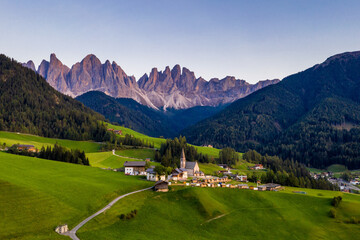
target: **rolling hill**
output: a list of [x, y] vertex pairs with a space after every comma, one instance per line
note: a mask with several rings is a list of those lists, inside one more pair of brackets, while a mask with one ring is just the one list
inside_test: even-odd
[[[327, 191], [313, 190], [306, 195], [291, 193], [302, 189], [289, 188], [283, 192], [261, 192], [236, 189], [213, 188], [172, 187], [172, 191], [168, 193], [143, 192], [129, 197], [120, 201], [104, 214], [100, 215], [79, 230], [78, 235], [81, 239], [119, 239], [120, 237], [128, 239], [161, 239], [170, 236], [174, 239], [288, 239], [352, 239], [360, 233], [359, 225], [345, 223], [352, 217], [360, 218], [360, 197], [343, 193], [343, 201], [339, 207], [337, 219], [330, 218], [329, 213], [331, 208], [330, 199], [340, 193]], [[118, 217], [135, 209], [137, 210], [137, 214], [132, 220], [122, 220]]]
[[97, 122], [104, 119], [101, 115], [89, 109], [79, 102], [58, 92], [49, 85], [40, 75], [3, 55], [0, 55], [0, 130], [35, 134], [47, 137], [73, 139], [79, 140], [98, 139], [103, 139], [106, 132], [106, 128]]
[[278, 155], [284, 159], [293, 159], [314, 167], [323, 168], [332, 164], [344, 164], [350, 169], [360, 168], [360, 96], [358, 92], [360, 85], [360, 52], [349, 52], [330, 57], [324, 62], [304, 71], [285, 78], [278, 84], [269, 86], [235, 102], [219, 113], [183, 131], [189, 142], [196, 144], [208, 143], [221, 148], [229, 145], [243, 152], [249, 149], [255, 149], [263, 154]]

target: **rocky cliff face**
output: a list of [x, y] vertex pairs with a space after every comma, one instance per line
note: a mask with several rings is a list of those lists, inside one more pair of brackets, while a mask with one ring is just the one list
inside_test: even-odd
[[[51, 54], [50, 58], [50, 62], [43, 60], [40, 65], [37, 72], [45, 78], [46, 78], [50, 85], [59, 91], [72, 96], [78, 96], [86, 92], [94, 90], [101, 91], [113, 97], [120, 98], [131, 98], [140, 103], [156, 109], [159, 108], [168, 108], [183, 109], [198, 106], [215, 106], [227, 103], [232, 102], [266, 86], [280, 82], [276, 79], [272, 80], [261, 81], [254, 85], [250, 84], [243, 80], [238, 80], [233, 77], [227, 77], [223, 79], [211, 79], [209, 82], [202, 78], [196, 78], [194, 72], [176, 65], [171, 69], [167, 66], [164, 71], [158, 71], [155, 67], [151, 70], [150, 75], [144, 74], [137, 83], [135, 77], [127, 75], [120, 66], [113, 62], [111, 63], [107, 60], [103, 65], [96, 56], [91, 54], [85, 57], [82, 61], [75, 64], [70, 69], [64, 65], [56, 58], [55, 54]], [[23, 65], [35, 70], [34, 64], [30, 61]]]
[[26, 63], [22, 63], [22, 66], [26, 67], [36, 72], [36, 70], [34, 62], [30, 60], [31, 61], [29, 61]]

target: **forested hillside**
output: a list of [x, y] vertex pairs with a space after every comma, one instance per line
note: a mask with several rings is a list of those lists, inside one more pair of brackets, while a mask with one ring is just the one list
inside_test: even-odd
[[174, 137], [178, 135], [179, 131], [200, 121], [215, 114], [225, 107], [224, 105], [216, 107], [204, 106], [199, 106], [187, 109], [167, 109], [166, 111], [153, 109], [141, 104], [130, 98], [114, 98], [98, 91], [91, 91], [75, 98], [88, 107], [105, 116], [109, 121], [132, 129], [139, 132], [155, 137], [163, 136], [166, 137]]
[[0, 55], [0, 130], [35, 134], [46, 137], [61, 138], [80, 140], [86, 140], [90, 139], [99, 140], [103, 140], [106, 134], [106, 128], [100, 124], [98, 120], [104, 120], [103, 116], [89, 109], [79, 102], [58, 92], [49, 85], [40, 75], [3, 55]]
[[360, 168], [360, 96], [359, 92], [360, 82], [360, 52], [351, 52], [337, 55], [329, 58], [323, 63], [300, 73], [289, 76], [278, 84], [267, 87], [235, 102], [218, 114], [187, 129], [183, 132], [189, 142], [196, 144], [208, 143], [221, 148], [229, 145], [239, 151], [246, 151], [250, 149], [255, 149], [263, 154], [277, 155], [284, 159], [293, 159], [311, 166], [323, 168], [334, 163], [344, 164], [351, 169]]

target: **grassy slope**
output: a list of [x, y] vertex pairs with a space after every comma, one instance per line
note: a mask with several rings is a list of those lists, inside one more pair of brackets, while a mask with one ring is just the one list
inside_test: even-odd
[[[156, 193], [148, 191], [137, 195], [131, 196], [120, 201], [110, 210], [94, 219], [82, 228], [77, 235], [82, 239], [117, 239], [121, 238], [132, 239], [161, 239], [169, 236], [173, 239], [234, 239], [241, 237], [241, 239], [352, 239], [360, 233], [359, 225], [348, 224], [342, 223], [341, 219], [335, 220], [329, 217], [330, 203], [330, 197], [341, 193], [326, 191], [326, 196], [321, 197], [308, 195], [302, 195], [285, 192], [259, 192], [247, 190], [231, 189], [209, 189], [188, 187], [167, 193]], [[339, 209], [340, 216], [352, 215], [360, 218], [360, 197], [347, 194], [343, 194], [344, 199]], [[133, 220], [120, 220], [118, 215], [127, 213], [136, 208], [139, 212]], [[207, 221], [224, 214], [223, 217], [207, 222]]]
[[155, 152], [155, 150], [151, 149], [143, 149], [139, 148], [141, 149], [128, 149], [116, 151], [116, 154], [122, 156], [137, 158], [145, 160], [147, 158], [151, 158], [149, 159], [154, 160]]
[[94, 152], [98, 151], [100, 147], [98, 143], [87, 141], [76, 141], [60, 139], [47, 138], [34, 135], [25, 134], [9, 132], [0, 131], [0, 143], [5, 143], [9, 146], [19, 143], [22, 144], [26, 144], [33, 145], [39, 149], [43, 146], [53, 145], [57, 142], [61, 145], [71, 149], [76, 149], [76, 148], [84, 150], [86, 152]]
[[138, 180], [134, 177], [126, 176], [122, 173], [118, 173], [85, 166], [40, 159], [9, 154], [0, 152], [0, 203], [1, 208], [0, 215], [0, 229], [7, 231], [0, 231], [0, 239], [16, 238], [21, 239], [55, 239], [60, 237], [54, 233], [53, 229], [59, 224], [66, 223], [72, 228], [81, 220], [90, 215], [120, 194], [143, 188], [151, 185], [152, 183]]

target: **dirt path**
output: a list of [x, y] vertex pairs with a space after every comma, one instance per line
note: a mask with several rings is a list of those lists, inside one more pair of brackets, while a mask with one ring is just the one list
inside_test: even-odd
[[229, 214], [223, 214], [221, 215], [220, 215], [211, 219], [210, 219], [203, 223], [207, 223], [212, 221], [223, 217]]
[[144, 161], [144, 159], [142, 159], [130, 157], [118, 155], [115, 153], [115, 150], [112, 150], [113, 155], [118, 157], [130, 159], [139, 160]]
[[81, 222], [71, 230], [64, 234], [63, 235], [69, 236], [71, 239], [76, 240], [81, 240], [76, 236], [76, 232], [84, 225], [92, 219], [94, 218], [108, 209], [109, 209], [118, 201], [123, 198], [132, 194], [140, 192], [151, 189], [153, 187], [148, 187], [150, 188], [147, 188], [131, 192], [120, 196], [115, 199], [108, 204], [103, 208], [97, 212], [87, 218]]

